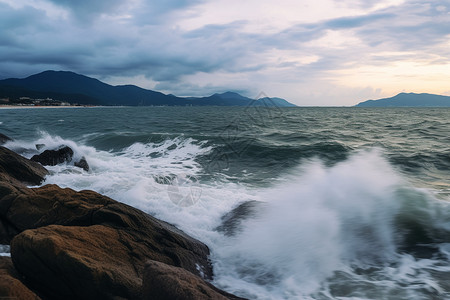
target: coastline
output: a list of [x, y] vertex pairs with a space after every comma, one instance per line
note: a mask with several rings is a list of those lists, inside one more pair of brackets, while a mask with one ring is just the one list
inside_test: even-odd
[[88, 108], [101, 107], [99, 106], [30, 106], [32, 105], [28, 106], [10, 105], [0, 105], [0, 109], [25, 109], [44, 108]]

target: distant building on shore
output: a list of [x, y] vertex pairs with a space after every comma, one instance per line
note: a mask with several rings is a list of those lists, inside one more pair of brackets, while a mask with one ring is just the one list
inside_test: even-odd
[[0, 99], [0, 105], [7, 105], [26, 106], [70, 106], [72, 105], [68, 102], [57, 100], [51, 98], [41, 99], [36, 99], [28, 97], [19, 97], [21, 98], [11, 100], [8, 98], [4, 98]]

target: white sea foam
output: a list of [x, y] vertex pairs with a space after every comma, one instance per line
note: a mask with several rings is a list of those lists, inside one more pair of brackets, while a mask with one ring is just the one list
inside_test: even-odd
[[[41, 143], [50, 148], [64, 144], [73, 148], [77, 157], [85, 156], [92, 169], [88, 173], [69, 165], [62, 165], [48, 168], [53, 172], [45, 182], [76, 189], [91, 189], [141, 209], [171, 223], [204, 242], [211, 248], [215, 274], [215, 284], [231, 292], [253, 299], [301, 299], [320, 298], [324, 299], [349, 298], [356, 299], [379, 298], [391, 298], [387, 292], [411, 299], [419, 299], [422, 292], [430, 291], [442, 296], [447, 292], [431, 272], [450, 274], [450, 264], [435, 259], [418, 259], [408, 254], [399, 254], [395, 220], [399, 213], [409, 208], [399, 189], [411, 189], [423, 201], [432, 201], [422, 209], [433, 217], [427, 219], [428, 225], [448, 229], [450, 224], [445, 214], [431, 213], [440, 205], [448, 210], [448, 204], [434, 205], [432, 196], [411, 187], [395, 172], [379, 151], [362, 152], [332, 167], [326, 167], [318, 161], [304, 163], [273, 185], [265, 188], [256, 188], [233, 182], [210, 182], [199, 180], [193, 185], [178, 186], [176, 192], [199, 196], [189, 205], [178, 205], [171, 195], [174, 191], [166, 178], [201, 178], [202, 169], [195, 159], [211, 149], [190, 138], [179, 137], [159, 143], [136, 143], [117, 153], [102, 151], [44, 134], [38, 141], [19, 145], [29, 147]], [[239, 204], [251, 200], [264, 201], [266, 205], [258, 217], [243, 222], [242, 231], [233, 237], [227, 237], [216, 230], [223, 215]], [[448, 244], [440, 244], [440, 252], [448, 257], [450, 252]], [[343, 286], [354, 290], [346, 294], [339, 289]], [[367, 270], [373, 268], [377, 270], [358, 273], [358, 269]], [[201, 190], [200, 195], [191, 189]]]
[[[46, 134], [34, 142], [16, 142], [15, 147], [34, 148], [34, 144], [46, 144], [45, 149], [51, 149], [61, 145], [69, 145], [74, 151], [74, 156], [84, 156], [92, 169], [87, 172], [68, 164], [47, 167], [51, 172], [44, 184], [52, 183], [77, 190], [90, 189], [141, 209], [179, 226], [189, 233], [194, 235], [198, 238], [205, 238], [209, 240], [220, 235], [212, 230], [220, 224], [220, 217], [240, 202], [256, 199], [256, 191], [248, 190], [238, 184], [232, 183], [224, 184], [200, 181], [203, 170], [195, 160], [200, 155], [207, 153], [212, 149], [190, 138], [179, 137], [166, 140], [160, 143], [135, 143], [117, 153], [96, 150], [95, 148], [79, 145], [75, 142]], [[174, 197], [182, 197], [187, 193], [199, 198], [186, 205], [179, 205]], [[212, 235], [203, 235], [207, 231]], [[188, 181], [183, 185], [183, 180]]]
[[0, 243], [0, 256], [10, 256], [10, 246], [8, 245], [1, 245]]
[[[377, 252], [388, 257], [392, 251], [392, 237], [388, 229], [391, 214], [385, 215], [387, 209], [397, 209], [392, 194], [393, 186], [399, 181], [391, 171], [379, 178], [380, 169], [386, 170], [385, 162], [375, 154], [366, 154], [330, 169], [325, 168], [319, 161], [302, 166], [285, 179], [284, 183], [266, 190], [260, 196], [260, 200], [267, 202], [263, 215], [256, 219], [246, 222], [244, 230], [239, 236], [225, 240], [215, 250], [217, 282], [225, 286], [239, 286], [243, 280], [260, 292], [252, 296], [263, 297], [267, 292], [265, 286], [279, 290], [278, 298], [284, 295], [306, 295], [318, 289], [321, 282], [345, 265], [344, 259], [351, 260], [358, 256], [362, 256], [373, 247], [378, 247]], [[361, 226], [368, 226], [379, 223], [379, 227], [365, 242]]]
[[[58, 148], [64, 145], [68, 146], [74, 150], [74, 155], [72, 161], [78, 161], [83, 156], [87, 157], [87, 156], [91, 157], [95, 160], [96, 156], [98, 156], [98, 152], [95, 148], [78, 144], [71, 140], [64, 139], [58, 136], [53, 136], [45, 132], [39, 132], [39, 138], [35, 140], [30, 141], [18, 140], [8, 141], [5, 146], [23, 155], [28, 158], [32, 157], [33, 155], [46, 150], [53, 150]], [[38, 145], [42, 146], [39, 151], [35, 148]]]
[[[264, 213], [256, 219], [246, 222], [242, 233], [236, 237], [222, 240], [213, 246], [216, 276], [216, 283], [223, 287], [231, 287], [232, 291], [253, 299], [307, 299], [313, 295], [327, 295], [334, 298], [329, 292], [331, 282], [336, 290], [342, 280], [336, 275], [343, 271], [349, 278], [344, 285], [348, 290], [353, 284], [356, 291], [360, 280], [370, 281], [366, 289], [378, 299], [389, 297], [387, 293], [394, 291], [400, 295], [407, 295], [411, 299], [418, 298], [416, 289], [428, 289], [439, 294], [444, 292], [437, 282], [433, 280], [427, 270], [435, 270], [438, 266], [450, 275], [450, 264], [443, 266], [436, 260], [416, 260], [411, 256], [397, 253], [395, 218], [404, 208], [397, 189], [405, 183], [376, 150], [358, 154], [346, 161], [328, 169], [319, 162], [313, 162], [302, 166], [285, 179], [285, 183], [265, 190], [259, 198], [266, 202]], [[378, 268], [379, 279], [369, 279], [356, 274], [354, 268]], [[358, 292], [346, 294], [359, 300]], [[435, 226], [446, 222], [442, 220], [435, 220]]]

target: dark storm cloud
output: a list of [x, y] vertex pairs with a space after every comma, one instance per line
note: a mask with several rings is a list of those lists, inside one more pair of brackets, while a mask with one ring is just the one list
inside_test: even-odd
[[29, 36], [42, 30], [46, 30], [49, 28], [40, 22], [40, 20], [45, 19], [46, 16], [44, 11], [28, 6], [21, 9], [15, 10], [6, 4], [0, 3], [0, 47], [26, 47], [26, 43], [23, 38], [25, 36]]
[[[237, 46], [229, 47], [224, 45], [224, 39], [232, 38], [226, 34], [220, 37], [214, 33], [197, 36], [186, 37], [183, 32], [163, 26], [140, 27], [130, 26], [125, 27], [118, 23], [104, 24], [100, 26], [91, 25], [87, 28], [69, 20], [52, 20], [42, 11], [28, 7], [15, 8], [1, 3], [0, 10], [1, 16], [11, 16], [7, 18], [0, 18], [3, 29], [0, 34], [0, 40], [4, 48], [0, 49], [4, 60], [3, 65], [7, 62], [22, 66], [20, 70], [37, 65], [59, 69], [68, 69], [89, 75], [109, 75], [132, 76], [140, 73], [157, 81], [177, 80], [180, 76], [203, 72], [211, 72], [218, 69], [231, 67], [230, 60], [240, 53]], [[107, 1], [91, 4], [86, 1], [76, 5], [71, 1], [52, 1], [61, 5], [66, 5], [79, 14], [85, 11], [97, 14], [114, 11], [106, 7]], [[172, 1], [157, 7], [153, 3], [145, 6], [155, 12], [167, 12], [175, 9], [175, 5], [188, 6], [188, 1]], [[7, 77], [11, 72], [0, 72], [0, 77]]]
[[56, 5], [67, 9], [75, 18], [84, 22], [90, 22], [94, 21], [99, 17], [103, 15], [119, 15], [125, 12], [133, 16], [134, 17], [129, 21], [136, 25], [157, 24], [161, 22], [168, 21], [168, 14], [185, 9], [200, 3], [204, 2], [204, 0], [177, 0], [155, 1], [134, 1], [136, 2], [120, 0], [75, 0], [47, 0]]
[[[369, 46], [375, 47], [379, 45], [385, 45], [392, 50], [401, 51], [423, 51], [427, 49], [431, 51], [435, 51], [435, 46], [448, 40], [448, 36], [450, 33], [450, 6], [448, 1], [431, 1], [427, 2], [417, 1], [409, 1], [401, 6], [389, 9], [389, 14], [391, 17], [386, 20], [381, 19], [374, 23], [356, 29], [356, 34]], [[440, 7], [446, 10], [438, 9]]]
[[[41, 17], [45, 17], [45, 12], [37, 9], [30, 6], [27, 6], [21, 9], [16, 10], [12, 9], [9, 5], [4, 3], [0, 3], [0, 25], [5, 29], [7, 28], [12, 29], [22, 28], [34, 23]], [[4, 32], [6, 30], [3, 30], [0, 32]]]
[[[450, 33], [449, 1], [431, 1], [424, 4], [419, 1], [407, 1], [403, 5], [358, 16], [332, 19], [309, 24], [298, 23], [277, 32], [257, 32], [244, 29], [249, 21], [243, 20], [222, 24], [207, 24], [194, 30], [183, 30], [173, 25], [172, 21], [179, 13], [192, 10], [204, 1], [189, 1], [185, 0], [129, 2], [116, 0], [85, 1], [49, 0], [55, 5], [70, 12], [70, 18], [52, 15], [46, 11], [28, 6], [15, 8], [0, 2], [0, 77], [21, 77], [47, 69], [57, 69], [70, 70], [92, 76], [119, 76], [124, 77], [142, 75], [159, 83], [158, 87], [180, 93], [184, 89], [194, 91], [201, 90], [198, 85], [183, 82], [183, 77], [199, 73], [224, 73], [233, 74], [252, 73], [255, 78], [261, 78], [261, 73], [271, 68], [286, 68], [286, 80], [293, 78], [302, 81], [321, 76], [327, 71], [363, 63], [376, 64], [390, 62], [391, 58], [381, 58], [371, 54], [381, 51], [411, 51], [417, 49], [432, 49], [434, 45], [444, 42]], [[315, 45], [315, 41], [326, 37], [331, 32], [342, 32], [358, 38], [360, 42], [352, 47], [344, 45], [339, 48], [328, 47], [323, 44]], [[296, 51], [297, 56], [317, 55], [318, 59], [310, 64], [303, 64], [286, 60], [272, 62], [268, 54], [273, 50], [286, 51]], [[439, 51], [441, 56], [449, 57], [448, 50], [429, 50], [421, 54], [425, 57]], [[221, 86], [203, 86], [208, 92]], [[363, 6], [364, 1], [352, 1]], [[371, 7], [377, 2], [369, 1]]]

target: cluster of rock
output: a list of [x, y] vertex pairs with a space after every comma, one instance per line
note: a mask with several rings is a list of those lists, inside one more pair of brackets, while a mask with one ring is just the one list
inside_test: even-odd
[[26, 184], [38, 185], [47, 173], [46, 169], [39, 164], [0, 146], [0, 244], [10, 245], [11, 257], [0, 257], [0, 298], [7, 297], [22, 299], [205, 299], [242, 299], [218, 289], [208, 282], [213, 277], [213, 270], [208, 258], [209, 250], [206, 245], [184, 233], [172, 225], [157, 219], [139, 210], [92, 191], [77, 191], [48, 184], [38, 188], [28, 188]]
[[[57, 149], [46, 150], [41, 153], [32, 156], [31, 160], [39, 163], [44, 166], [53, 166], [64, 163], [70, 163], [73, 159], [74, 153], [73, 149], [68, 146], [64, 145], [60, 145]], [[73, 165], [80, 168], [84, 169], [85, 171], [89, 171], [90, 167], [85, 157], [83, 156], [78, 161], [74, 161]], [[0, 134], [0, 146], [10, 141], [14, 141], [11, 138], [1, 133]], [[47, 145], [44, 144], [36, 144], [35, 147], [39, 151]]]
[[[34, 155], [31, 159], [33, 161], [38, 162], [44, 166], [52, 166], [63, 163], [72, 161], [73, 156], [74, 152], [69, 146], [63, 146], [59, 148], [54, 150], [46, 150], [39, 154]], [[74, 162], [74, 165], [83, 169], [86, 171], [89, 171], [89, 166], [84, 156], [78, 161]], [[36, 145], [36, 148], [39, 150], [43, 145]]]

